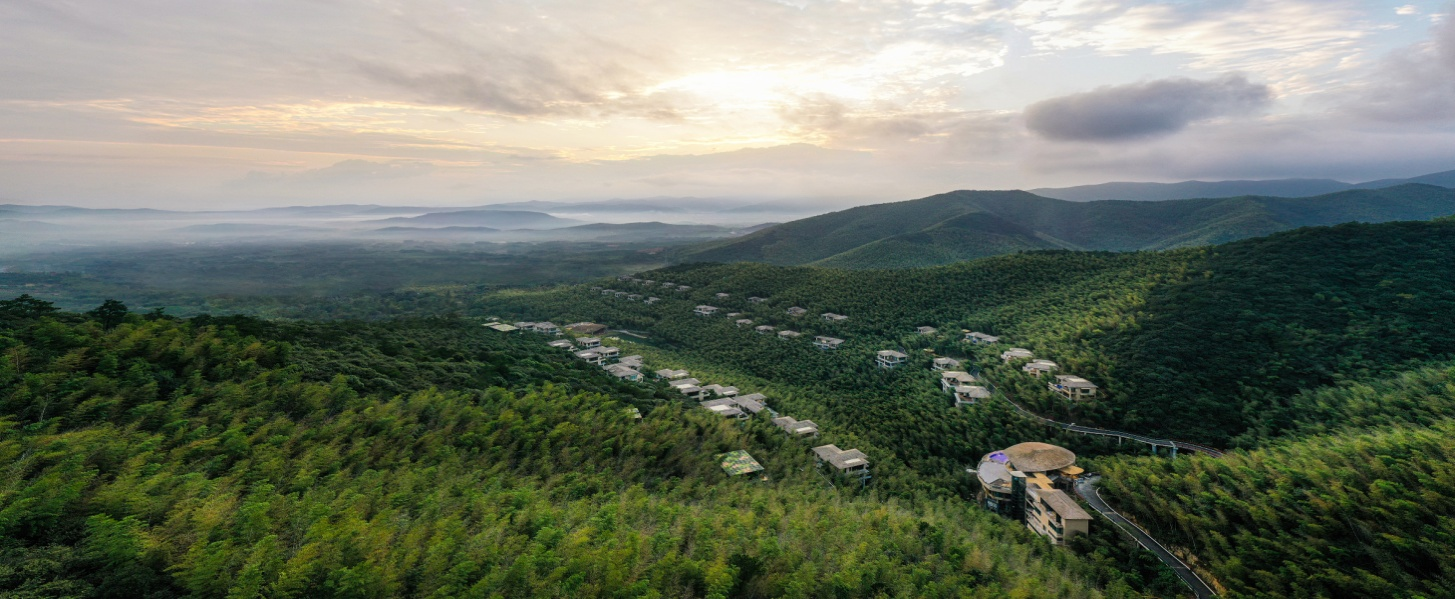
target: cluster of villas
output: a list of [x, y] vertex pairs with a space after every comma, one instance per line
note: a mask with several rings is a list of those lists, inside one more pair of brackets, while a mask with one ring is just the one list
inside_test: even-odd
[[1058, 446], [1037, 442], [1027, 442], [985, 455], [973, 471], [981, 486], [976, 500], [985, 508], [1000, 515], [1023, 522], [1033, 531], [1049, 539], [1053, 544], [1062, 545], [1072, 536], [1089, 533], [1091, 517], [1068, 493], [1084, 471], [1075, 465], [1076, 454]]
[[1031, 351], [1023, 348], [1012, 348], [1001, 353], [1001, 359], [1007, 363], [1025, 360], [1020, 369], [1034, 377], [1051, 376], [1048, 389], [1069, 400], [1077, 401], [1094, 399], [1099, 387], [1083, 377], [1067, 374], [1053, 374], [1060, 369], [1058, 364], [1050, 360], [1036, 359]]
[[[685, 400], [696, 401], [701, 408], [723, 417], [744, 420], [763, 412], [770, 413], [772, 424], [788, 435], [798, 438], [818, 438], [819, 426], [811, 420], [800, 420], [780, 414], [768, 407], [768, 398], [760, 393], [742, 394], [737, 387], [704, 383], [683, 369], [663, 369], [653, 372], [654, 376], [681, 394]], [[620, 356], [620, 348], [604, 345], [599, 337], [558, 338], [547, 343], [551, 347], [572, 351], [577, 358], [601, 367], [618, 378], [633, 381], [642, 381], [643, 357], [638, 355]], [[868, 456], [856, 449], [842, 450], [832, 444], [812, 448], [820, 468], [826, 465], [839, 473], [866, 482], [870, 478]], [[730, 475], [743, 475], [761, 472], [763, 467], [744, 450], [717, 455], [723, 470]], [[560, 328], [548, 323], [516, 323], [533, 327], [502, 325], [510, 330], [552, 331], [560, 335]], [[576, 323], [566, 327], [570, 331], [599, 333], [605, 330], [604, 326], [591, 323]], [[637, 407], [625, 409], [633, 419], [640, 420], [642, 415]], [[551, 325], [543, 330], [536, 329], [542, 324]], [[485, 326], [501, 330], [493, 325]]]

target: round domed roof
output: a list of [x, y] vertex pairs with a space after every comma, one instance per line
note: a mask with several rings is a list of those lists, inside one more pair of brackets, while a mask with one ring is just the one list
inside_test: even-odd
[[1076, 457], [1074, 453], [1062, 447], [1038, 442], [1027, 442], [1018, 444], [1004, 450], [1015, 469], [1024, 472], [1044, 472], [1061, 469], [1074, 464]]

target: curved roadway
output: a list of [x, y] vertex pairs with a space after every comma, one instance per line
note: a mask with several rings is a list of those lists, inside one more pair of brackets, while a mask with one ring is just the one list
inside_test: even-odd
[[1099, 477], [1089, 477], [1077, 481], [1075, 487], [1077, 494], [1083, 498], [1087, 504], [1107, 518], [1132, 537], [1144, 548], [1152, 552], [1173, 571], [1193, 592], [1198, 599], [1209, 599], [1216, 596], [1212, 588], [1208, 585], [1180, 559], [1154, 538], [1110, 507], [1100, 496], [1096, 487]]

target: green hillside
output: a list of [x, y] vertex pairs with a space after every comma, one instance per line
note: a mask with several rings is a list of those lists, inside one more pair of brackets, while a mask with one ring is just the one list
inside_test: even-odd
[[[987, 597], [1136, 597], [1134, 573], [1098, 551], [1097, 562], [1049, 547], [1022, 528], [966, 506], [956, 497], [906, 493], [897, 499], [830, 485], [812, 470], [808, 446], [757, 420], [742, 426], [682, 405], [664, 386], [621, 383], [533, 336], [503, 335], [468, 321], [437, 319], [380, 323], [274, 324], [243, 318], [83, 317], [23, 299], [0, 303], [0, 463], [7, 464], [0, 490], [0, 596], [13, 597]], [[726, 477], [712, 455], [745, 448], [765, 466], [769, 481]], [[639, 423], [623, 412], [630, 406], [645, 414]]]
[[1171, 248], [1222, 243], [1304, 226], [1425, 219], [1455, 213], [1455, 190], [1426, 185], [1410, 184], [1385, 189], [1345, 191], [1311, 198], [1245, 197], [1149, 202], [1119, 201], [1073, 202], [1050, 199], [1019, 191], [960, 191], [917, 200], [860, 207], [783, 224], [744, 237], [690, 246], [673, 257], [680, 262], [731, 262], [750, 261], [786, 265], [812, 264], [853, 269], [929, 266], [1022, 250], [1055, 248], [1124, 251]]
[[[848, 433], [867, 451], [916, 476], [893, 475], [883, 489], [952, 487], [955, 471], [1007, 440], [1044, 440], [1071, 448], [1104, 477], [1107, 495], [1117, 508], [1181, 549], [1228, 597], [1451, 597], [1455, 531], [1448, 518], [1455, 489], [1447, 472], [1455, 421], [1455, 278], [1455, 219], [1306, 228], [1216, 246], [1133, 253], [1038, 251], [923, 269], [857, 271], [755, 264], [682, 265], [638, 275], [693, 286], [653, 305], [622, 301], [581, 287], [497, 294], [483, 299], [484, 310], [606, 322], [642, 332], [658, 359], [771, 389], [789, 410]], [[1051, 429], [1032, 430], [1000, 400], [955, 410], [935, 386], [922, 349], [974, 361], [1003, 390], [1039, 413], [1066, 421], [1201, 441], [1235, 449], [1226, 457], [1128, 457], [1141, 448], [1108, 446]], [[1072, 405], [998, 356], [1008, 346], [1024, 347], [1101, 386], [1097, 400]], [[694, 316], [691, 307], [705, 302], [765, 324], [848, 340], [838, 352], [818, 351], [804, 339], [785, 341], [731, 325], [731, 318]], [[873, 351], [892, 347], [912, 354], [909, 368], [887, 371], [872, 366]], [[962, 328], [1003, 335], [1000, 345], [970, 346], [960, 340]], [[813, 316], [829, 310], [851, 318], [833, 324]], [[913, 332], [921, 324], [940, 328], [928, 337]], [[810, 315], [790, 317], [788, 306], [804, 306]], [[629, 290], [636, 284], [613, 280], [599, 283]]]

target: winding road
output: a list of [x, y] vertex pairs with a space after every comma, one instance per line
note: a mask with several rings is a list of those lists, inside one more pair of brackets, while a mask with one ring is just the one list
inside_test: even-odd
[[1144, 548], [1152, 552], [1178, 576], [1193, 592], [1198, 599], [1210, 599], [1216, 596], [1212, 588], [1208, 585], [1180, 559], [1154, 538], [1112, 508], [1102, 499], [1096, 486], [1099, 481], [1099, 475], [1078, 480], [1075, 485], [1076, 492], [1089, 505], [1131, 536]]

